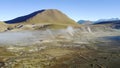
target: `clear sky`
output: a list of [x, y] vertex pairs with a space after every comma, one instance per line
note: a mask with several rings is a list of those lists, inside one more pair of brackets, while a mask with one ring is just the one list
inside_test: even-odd
[[0, 0], [0, 21], [10, 20], [11, 19], [21, 16], [31, 13], [38, 10], [45, 9], [57, 9], [68, 15], [68, 16], [76, 21], [84, 19], [82, 20], [93, 20], [102, 19], [106, 18], [104, 19], [113, 18], [120, 18], [120, 0]]

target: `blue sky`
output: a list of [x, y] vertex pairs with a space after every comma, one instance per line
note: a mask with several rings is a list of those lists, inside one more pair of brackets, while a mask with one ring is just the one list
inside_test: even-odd
[[120, 18], [120, 0], [0, 0], [0, 21], [10, 20], [11, 19], [21, 16], [31, 13], [38, 10], [45, 9], [57, 9], [68, 15], [68, 16], [76, 21], [83, 19], [84, 20], [93, 20], [102, 19], [106, 18], [104, 19], [113, 18]]

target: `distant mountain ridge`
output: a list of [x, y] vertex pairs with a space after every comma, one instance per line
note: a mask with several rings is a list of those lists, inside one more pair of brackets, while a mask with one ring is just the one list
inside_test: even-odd
[[120, 20], [119, 18], [111, 18], [109, 19], [100, 19], [94, 22], [95, 23], [104, 22], [111, 21], [115, 21]]
[[110, 19], [108, 20], [102, 21], [98, 21], [93, 24], [96, 25], [104, 25], [108, 27], [116, 29], [120, 29], [120, 20], [118, 19]]
[[100, 19], [96, 21], [82, 20], [78, 20], [80, 21], [76, 22], [84, 26], [83, 28], [90, 28], [93, 32], [98, 31], [111, 31], [115, 29], [120, 29], [120, 19], [118, 18], [112, 18], [110, 19]]
[[80, 20], [76, 23], [83, 24], [85, 25], [86, 24], [93, 24], [93, 21], [85, 20]]
[[93, 24], [116, 24], [120, 23], [120, 20], [114, 20], [112, 21], [103, 21], [95, 23]]

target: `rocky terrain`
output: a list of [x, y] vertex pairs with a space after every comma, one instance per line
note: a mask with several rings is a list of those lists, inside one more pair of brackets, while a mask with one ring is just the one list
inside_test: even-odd
[[[119, 67], [120, 55], [120, 43], [119, 45], [120, 40], [119, 37], [120, 37], [119, 30], [110, 31], [92, 32], [86, 31], [82, 31], [79, 29], [74, 29], [69, 27], [68, 29], [54, 30], [47, 30], [27, 31], [9, 32], [5, 32], [0, 34], [0, 45], [1, 43], [0, 49], [1, 52], [0, 57], [0, 62], [1, 60], [0, 66], [4, 68], [40, 68], [38, 67], [45, 68], [67, 68], [71, 67], [80, 68], [115, 68]], [[69, 31], [69, 29], [73, 29], [74, 30], [73, 34], [70, 33], [73, 33]], [[114, 37], [118, 36], [117, 38]]]

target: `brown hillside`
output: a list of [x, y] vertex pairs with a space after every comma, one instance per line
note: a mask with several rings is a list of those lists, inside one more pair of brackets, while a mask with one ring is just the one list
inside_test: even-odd
[[2, 32], [6, 30], [7, 30], [7, 24], [5, 24], [5, 23], [0, 21], [0, 32]]
[[11, 24], [15, 23], [14, 24], [19, 23], [23, 23], [26, 24], [24, 23], [28, 24], [33, 23], [31, 24], [35, 23], [36, 24], [41, 23], [45, 23], [58, 24], [78, 24], [73, 20], [68, 17], [68, 16], [56, 9], [48, 9], [46, 10], [40, 10], [32, 13], [28, 15], [19, 17], [12, 20], [6, 21], [4, 22]]
[[15, 29], [13, 28], [17, 26], [15, 25], [20, 26], [18, 25], [23, 25], [23, 27], [22, 28], [28, 29], [28, 27], [26, 28], [26, 25], [29, 26], [29, 28], [33, 27], [33, 25], [36, 30], [36, 26], [35, 28], [36, 25], [38, 30], [38, 27], [40, 30], [41, 26], [44, 27], [44, 26], [50, 28], [54, 28], [54, 29], [58, 28], [56, 29], [63, 28], [64, 28], [68, 26], [78, 26], [78, 24], [73, 20], [68, 17], [68, 16], [56, 9], [48, 9], [46, 10], [40, 10], [27, 15], [16, 18], [8, 21], [5, 21], [5, 23], [10, 24], [8, 26], [13, 29]]
[[76, 24], [75, 21], [74, 21], [61, 12], [59, 10], [53, 9], [49, 9], [44, 11], [40, 13], [39, 13], [35, 16], [31, 18], [26, 21], [28, 23], [46, 23], [59, 24]]

